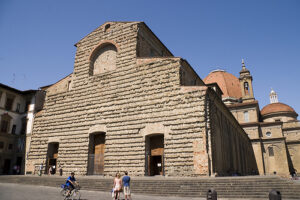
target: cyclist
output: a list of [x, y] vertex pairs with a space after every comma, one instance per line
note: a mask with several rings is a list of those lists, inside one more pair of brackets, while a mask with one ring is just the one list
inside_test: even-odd
[[73, 172], [71, 172], [71, 176], [68, 177], [66, 181], [66, 186], [68, 187], [68, 191], [66, 195], [67, 197], [70, 196], [71, 191], [74, 189], [75, 189], [75, 185], [78, 185], [75, 178], [75, 173]]

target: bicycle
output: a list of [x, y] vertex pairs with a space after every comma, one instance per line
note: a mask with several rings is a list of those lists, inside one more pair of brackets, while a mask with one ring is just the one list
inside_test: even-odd
[[81, 195], [79, 191], [80, 190], [80, 186], [79, 185], [75, 186], [75, 187], [71, 192], [69, 196], [67, 196], [69, 189], [65, 184], [62, 184], [61, 187], [62, 188], [60, 192], [61, 196], [65, 197], [64, 198], [64, 200], [80, 200]]

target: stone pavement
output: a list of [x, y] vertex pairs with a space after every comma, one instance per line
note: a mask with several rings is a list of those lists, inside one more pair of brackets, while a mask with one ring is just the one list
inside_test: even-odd
[[[27, 185], [7, 183], [0, 183], [0, 199], [3, 200], [51, 200], [62, 199], [59, 193], [60, 188], [51, 187], [45, 186], [39, 186]], [[81, 194], [81, 200], [111, 200], [111, 194], [108, 192], [88, 191], [84, 190], [80, 190]], [[131, 199], [148, 200], [180, 200], [178, 199], [185, 200], [203, 200], [203, 198], [193, 198], [171, 197], [161, 197], [155, 196], [137, 195], [133, 194]]]
[[[51, 200], [62, 199], [59, 193], [60, 188], [44, 186], [27, 185], [10, 183], [0, 183], [0, 199], [3, 200]], [[92, 191], [80, 190], [81, 194], [81, 200], [112, 200], [111, 196], [109, 192], [104, 192]], [[189, 198], [179, 197], [170, 197], [154, 196], [133, 194], [132, 197], [133, 200], [205, 200], [205, 198], [193, 198], [187, 197]], [[217, 198], [223, 200], [228, 200], [223, 198]]]

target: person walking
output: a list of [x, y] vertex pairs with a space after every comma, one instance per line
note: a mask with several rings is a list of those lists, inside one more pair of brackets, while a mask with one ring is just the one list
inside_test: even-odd
[[13, 173], [14, 175], [17, 174], [17, 165], [14, 165], [13, 168]]
[[48, 175], [52, 175], [52, 166], [50, 166], [48, 171]]
[[42, 162], [39, 167], [39, 174], [37, 175], [42, 176], [43, 168], [44, 167]]
[[119, 200], [120, 196], [120, 194], [122, 186], [122, 180], [120, 174], [121, 173], [117, 173], [115, 178], [114, 181], [114, 187], [113, 185], [114, 189], [114, 195], [115, 193], [114, 198], [116, 200], [118, 199]]
[[124, 187], [123, 190], [125, 198], [125, 200], [131, 200], [130, 185], [130, 176], [129, 176], [127, 171], [123, 172], [125, 173], [125, 177], [124, 175], [122, 179], [123, 187]]
[[56, 172], [56, 166], [54, 164], [52, 167], [52, 174], [53, 176]]
[[59, 163], [59, 173], [61, 177], [63, 174], [63, 170], [61, 165]]

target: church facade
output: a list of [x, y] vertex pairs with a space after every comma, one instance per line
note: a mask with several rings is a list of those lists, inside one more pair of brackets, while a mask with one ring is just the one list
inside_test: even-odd
[[215, 70], [203, 79], [206, 84], [213, 83], [217, 83], [223, 92], [222, 99], [232, 113], [246, 132], [248, 136], [251, 140], [256, 159], [257, 164], [260, 175], [264, 175], [277, 174], [283, 176], [288, 176], [291, 174], [299, 174], [300, 170], [300, 164], [299, 160], [300, 156], [300, 123], [297, 119], [298, 115], [293, 108], [283, 103], [278, 102], [278, 97], [274, 90], [271, 91], [270, 96], [270, 104], [267, 105], [260, 110], [258, 102], [254, 97], [252, 82], [252, 77], [245, 65], [243, 60], [239, 78], [223, 70]]
[[205, 84], [195, 72], [186, 60], [174, 56], [143, 22], [107, 22], [82, 39], [75, 45], [77, 48], [74, 67], [74, 71], [69, 75], [56, 83], [42, 88], [46, 93], [43, 109], [36, 114], [31, 139], [31, 144], [26, 164], [26, 173], [36, 173], [41, 162], [46, 166], [45, 172], [51, 167], [60, 168], [66, 173], [73, 171], [82, 175], [99, 175], [110, 176], [120, 171], [127, 171], [134, 176], [150, 176], [154, 175], [177, 176], [196, 176], [227, 175], [235, 174], [246, 175], [258, 171], [255, 156], [250, 139], [238, 121], [223, 102], [221, 97], [222, 92], [217, 84]]

